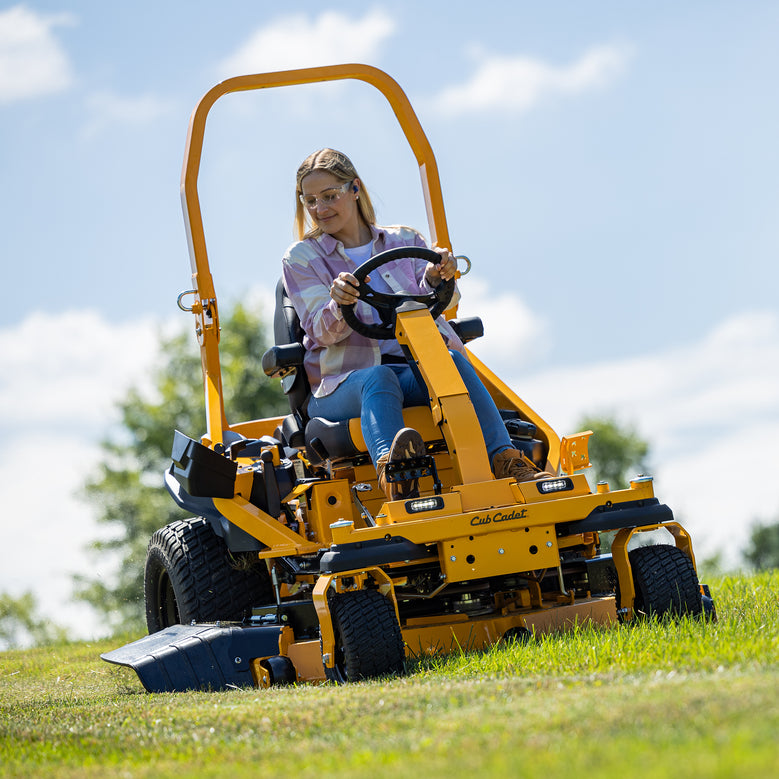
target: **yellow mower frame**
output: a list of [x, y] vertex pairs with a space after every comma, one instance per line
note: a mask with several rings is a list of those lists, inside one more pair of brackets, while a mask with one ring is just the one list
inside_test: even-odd
[[[386, 502], [368, 458], [329, 463], [312, 476], [304, 448], [292, 453], [276, 443], [284, 417], [246, 421], [229, 421], [224, 406], [219, 356], [220, 327], [217, 300], [209, 265], [197, 186], [207, 115], [218, 99], [229, 93], [354, 78], [376, 87], [388, 99], [418, 163], [432, 244], [451, 249], [437, 165], [431, 147], [407, 98], [395, 80], [376, 68], [354, 64], [243, 76], [226, 80], [205, 94], [191, 116], [180, 188], [192, 266], [192, 312], [201, 353], [206, 405], [206, 431], [199, 443], [181, 436], [175, 447], [172, 474], [188, 487], [196, 478], [181, 476], [192, 464], [225, 472], [226, 486], [199, 493], [219, 517], [258, 543], [255, 560], [263, 561], [275, 585], [275, 602], [260, 604], [242, 627], [200, 624], [169, 627], [103, 657], [135, 668], [149, 690], [334, 679], [342, 682], [374, 673], [397, 671], [397, 664], [350, 675], [342, 666], [346, 640], [342, 617], [334, 617], [334, 600], [356, 593], [373, 593], [407, 657], [486, 647], [506, 637], [546, 632], [588, 621], [603, 623], [630, 620], [637, 611], [711, 613], [707, 591], [699, 588], [690, 536], [655, 497], [651, 477], [636, 477], [624, 491], [600, 483], [594, 493], [581, 471], [588, 466], [589, 431], [563, 438], [472, 353], [469, 357], [498, 407], [535, 427], [552, 480], [523, 483], [493, 477], [478, 421], [464, 385], [427, 309], [410, 306], [397, 310], [396, 336], [429, 388], [430, 407], [405, 409], [406, 424], [419, 430], [429, 447], [434, 469], [421, 479], [419, 500]], [[675, 541], [662, 552], [670, 581], [654, 582], [643, 559], [654, 554], [628, 551], [631, 538], [664, 527]], [[295, 476], [282, 482], [278, 514], [256, 497], [258, 478], [275, 483], [278, 469]], [[308, 609], [316, 618], [318, 631], [299, 631], [284, 618]], [[686, 587], [685, 602], [661, 603], [655, 593]], [[611, 556], [600, 554], [600, 532], [617, 530]], [[248, 455], [228, 455], [230, 440], [257, 442]], [[348, 431], [357, 450], [365, 451], [359, 420], [351, 420]], [[208, 647], [208, 660], [192, 659], [192, 646]], [[178, 663], [187, 651], [189, 672], [182, 675]], [[222, 645], [237, 656], [231, 661], [220, 656]], [[611, 578], [607, 585], [595, 582], [605, 570]]]

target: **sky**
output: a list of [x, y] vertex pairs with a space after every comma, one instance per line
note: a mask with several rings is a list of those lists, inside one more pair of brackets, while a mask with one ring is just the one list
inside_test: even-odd
[[[472, 3], [449, 0], [272, 4], [245, 0], [109, 3], [99, 0], [0, 3], [0, 249], [5, 295], [0, 311], [0, 482], [5, 504], [0, 562], [0, 592], [33, 591], [43, 612], [82, 638], [104, 630], [88, 608], [71, 600], [73, 573], [111, 578], [115, 561], [87, 554], [87, 544], [104, 533], [81, 487], [101, 460], [100, 440], [118, 434], [116, 404], [131, 387], [146, 388], [161, 334], [194, 327], [175, 300], [192, 282], [178, 187], [190, 113], [207, 89], [229, 76], [345, 62], [379, 66], [399, 82], [412, 102], [437, 157], [453, 250], [472, 259], [472, 272], [461, 279], [461, 315], [481, 315], [487, 333], [472, 349], [562, 435], [574, 433], [583, 414], [610, 414], [649, 441], [656, 493], [691, 533], [699, 559], [720, 552], [727, 564], [738, 565], [753, 523], [779, 516], [779, 269], [779, 105], [776, 100], [778, 4], [768, 1], [626, 3], [622, 0]], [[416, 164], [383, 98], [369, 86], [355, 82], [269, 90], [225, 97], [210, 112], [199, 185], [214, 285], [223, 309], [240, 300], [268, 301], [292, 234], [295, 168], [311, 151], [327, 145], [349, 154], [373, 197], [380, 222], [412, 224], [428, 235]]]

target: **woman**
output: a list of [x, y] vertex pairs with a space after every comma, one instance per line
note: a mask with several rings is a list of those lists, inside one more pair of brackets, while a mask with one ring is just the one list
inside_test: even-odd
[[[428, 391], [417, 382], [396, 340], [373, 340], [354, 332], [343, 319], [340, 306], [356, 303], [360, 298], [359, 283], [351, 272], [375, 254], [402, 246], [426, 246], [421, 235], [408, 227], [378, 227], [369, 195], [349, 158], [329, 147], [310, 154], [297, 170], [295, 227], [299, 241], [288, 249], [283, 259], [283, 280], [288, 294], [300, 318], [306, 350], [305, 365], [312, 391], [307, 413], [336, 422], [360, 416], [365, 443], [377, 471], [379, 485], [389, 500], [406, 499], [418, 495], [417, 480], [388, 483], [384, 474], [388, 462], [425, 455], [425, 443], [417, 431], [403, 427], [402, 407], [428, 404]], [[543, 474], [513, 446], [502, 419], [492, 399], [467, 358], [463, 344], [442, 316], [436, 322], [465, 384], [477, 414], [495, 477], [528, 481]], [[429, 293], [441, 281], [453, 278], [457, 262], [448, 250], [436, 248], [441, 260], [436, 264], [420, 259], [400, 260], [384, 266], [368, 279], [376, 292]]]

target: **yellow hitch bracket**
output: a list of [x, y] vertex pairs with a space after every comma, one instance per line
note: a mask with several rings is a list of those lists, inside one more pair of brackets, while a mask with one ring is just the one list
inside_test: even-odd
[[570, 476], [576, 471], [590, 466], [588, 450], [588, 443], [593, 431], [584, 431], [561, 439], [561, 447], [560, 451], [561, 461], [561, 468], [563, 472]]
[[270, 670], [263, 664], [263, 660], [267, 660], [267, 657], [262, 657], [260, 658], [253, 658], [250, 662], [250, 666], [253, 679], [255, 686], [261, 689], [267, 689], [271, 687]]
[[635, 587], [632, 572], [628, 558], [627, 543], [633, 534], [634, 528], [622, 528], [617, 534], [612, 542], [611, 553], [618, 577], [620, 596], [619, 601], [616, 605], [618, 614], [622, 616], [622, 620], [629, 621], [633, 616], [633, 608], [635, 597]]
[[322, 663], [327, 668], [333, 668], [335, 664], [335, 638], [331, 615], [327, 601], [327, 591], [336, 575], [330, 574], [320, 576], [316, 583], [312, 593], [312, 598], [319, 621], [322, 646]]
[[[269, 655], [250, 659], [250, 668], [255, 686], [262, 689], [269, 689], [272, 685], [271, 671], [266, 662], [276, 656]], [[279, 651], [278, 656], [289, 657], [289, 648], [295, 644], [294, 631], [290, 626], [283, 626], [279, 635]], [[300, 680], [300, 675], [295, 667], [296, 678]]]

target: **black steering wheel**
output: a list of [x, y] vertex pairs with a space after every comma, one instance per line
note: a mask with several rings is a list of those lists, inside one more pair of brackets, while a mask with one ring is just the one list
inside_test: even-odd
[[455, 279], [443, 280], [429, 294], [393, 294], [377, 292], [366, 283], [365, 278], [373, 271], [390, 262], [407, 258], [419, 258], [438, 264], [441, 260], [441, 256], [433, 250], [422, 247], [411, 246], [392, 249], [379, 253], [358, 267], [352, 274], [360, 283], [360, 300], [369, 304], [379, 313], [381, 324], [367, 324], [358, 319], [354, 310], [354, 304], [340, 306], [344, 319], [355, 332], [367, 337], [381, 340], [395, 338], [395, 312], [400, 305], [409, 301], [421, 303], [428, 307], [431, 315], [435, 320], [446, 309], [452, 298], [455, 287]]

